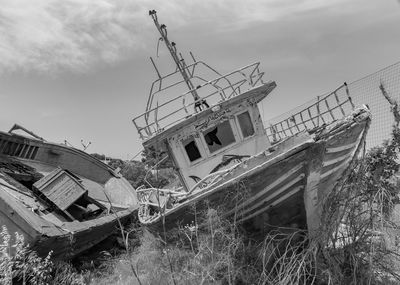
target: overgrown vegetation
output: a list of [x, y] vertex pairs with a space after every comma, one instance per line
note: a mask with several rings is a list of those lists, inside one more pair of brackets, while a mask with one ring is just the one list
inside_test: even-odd
[[[227, 284], [248, 283], [253, 284], [257, 277], [256, 271], [250, 264], [256, 264], [246, 259], [250, 257], [249, 251], [253, 246], [245, 244], [240, 234], [234, 226], [221, 218], [217, 211], [210, 209], [202, 217], [206, 227], [200, 229], [194, 225], [187, 225], [169, 233], [169, 239], [174, 241], [167, 244], [161, 239], [146, 231], [141, 234], [141, 245], [132, 252], [110, 261], [109, 267], [110, 271], [106, 274], [98, 277], [95, 282], [101, 284], [213, 284], [217, 282], [222, 282]], [[132, 267], [137, 271], [137, 277], [133, 274]]]
[[13, 284], [13, 280], [17, 280], [30, 284], [46, 284], [50, 278], [52, 263], [50, 259], [51, 257], [51, 252], [44, 259], [40, 257], [33, 251], [29, 251], [24, 243], [23, 235], [15, 232], [15, 241], [13, 245], [11, 245], [11, 237], [6, 227], [3, 225], [0, 234], [2, 240], [0, 252], [0, 284]]
[[23, 234], [15, 233], [14, 242], [12, 242], [12, 237], [5, 226], [3, 226], [0, 235], [1, 248], [0, 251], [0, 284], [4, 285], [21, 284], [43, 285], [46, 284], [58, 284], [73, 285], [88, 284], [88, 279], [85, 274], [78, 273], [76, 269], [73, 268], [71, 264], [63, 262], [53, 262], [51, 259], [51, 252], [45, 257], [38, 256], [36, 252], [29, 249], [28, 245], [24, 244]]

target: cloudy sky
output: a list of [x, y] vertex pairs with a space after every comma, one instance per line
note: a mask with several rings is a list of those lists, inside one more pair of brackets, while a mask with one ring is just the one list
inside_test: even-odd
[[[157, 9], [160, 22], [168, 25], [169, 37], [178, 44], [178, 49], [183, 52], [191, 50], [198, 58], [206, 61], [223, 73], [259, 60], [267, 78], [275, 80], [279, 86], [262, 106], [266, 117], [272, 117], [309, 99], [333, 89], [345, 81], [351, 81], [400, 60], [400, 2], [396, 0], [229, 0], [156, 1], [134, 0], [0, 0], [0, 130], [6, 131], [17, 122], [50, 141], [62, 142], [66, 139], [75, 146], [81, 148], [81, 140], [93, 142], [87, 150], [125, 159], [139, 152], [141, 144], [131, 119], [144, 111], [150, 84], [156, 78], [148, 57], [156, 57], [157, 40], [159, 36], [148, 13], [148, 9]], [[169, 71], [166, 61], [160, 61], [160, 70]], [[166, 50], [162, 46], [159, 57], [166, 56]]]

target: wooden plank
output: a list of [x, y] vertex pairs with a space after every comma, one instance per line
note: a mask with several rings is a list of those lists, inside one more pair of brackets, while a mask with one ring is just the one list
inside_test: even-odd
[[[276, 179], [271, 179], [270, 183], [265, 187], [260, 189], [255, 195], [248, 199], [241, 205], [238, 207], [252, 206], [249, 204], [257, 203], [255, 202], [259, 201], [262, 196], [263, 195], [272, 189], [278, 186], [284, 182], [288, 177], [295, 176], [297, 177], [304, 174], [300, 173], [302, 174], [295, 173], [300, 171], [304, 166], [303, 162], [298, 164], [292, 167], [291, 165], [287, 165], [287, 168], [283, 169], [283, 173], [278, 173], [275, 178]], [[274, 177], [273, 175], [270, 177]], [[281, 174], [281, 176], [278, 175]]]
[[294, 188], [289, 192], [280, 197], [275, 201], [274, 201], [266, 206], [260, 208], [256, 211], [247, 216], [243, 217], [242, 219], [237, 222], [240, 223], [241, 223], [257, 216], [280, 203], [286, 200], [291, 196], [295, 195], [299, 191], [304, 189], [304, 186], [302, 185]]
[[61, 169], [57, 169], [34, 184], [33, 186], [41, 192], [50, 200], [56, 205], [63, 211], [64, 211], [80, 198], [87, 193], [87, 190], [83, 187], [81, 183], [75, 179], [72, 175]]
[[[8, 205], [6, 205], [1, 208], [5, 211], [9, 211], [9, 216], [12, 211], [13, 213], [13, 221], [17, 223], [26, 230], [30, 230], [34, 232], [40, 232], [41, 234], [52, 235], [61, 234], [62, 230], [56, 227], [51, 223], [43, 219], [29, 209], [19, 201], [11, 194], [6, 191], [0, 191], [0, 199], [4, 201]], [[8, 183], [12, 186], [23, 191], [29, 192], [25, 187], [13, 179], [9, 176], [5, 174], [0, 171], [0, 178], [3, 182]], [[32, 237], [38, 234], [31, 234]], [[9, 206], [8, 210], [5, 209]]]

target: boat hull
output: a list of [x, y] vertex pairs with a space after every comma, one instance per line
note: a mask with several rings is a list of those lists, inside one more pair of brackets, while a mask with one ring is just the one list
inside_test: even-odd
[[341, 187], [348, 171], [363, 146], [370, 121], [370, 115], [367, 109], [360, 109], [344, 119], [331, 124], [311, 135], [305, 132], [295, 135], [267, 150], [237, 165], [217, 183], [190, 194], [185, 200], [178, 203], [156, 216], [149, 218], [143, 210], [146, 206], [142, 205], [139, 211], [139, 220], [152, 231], [159, 232], [179, 225], [183, 226], [194, 222], [205, 207], [220, 209], [221, 215], [252, 230], [268, 231], [276, 227], [306, 228], [313, 231], [319, 226], [323, 200], [337, 187]]
[[[131, 218], [138, 208], [136, 193], [127, 180], [108, 166], [87, 153], [71, 147], [30, 138], [10, 133], [0, 132], [0, 224], [6, 226], [13, 239], [11, 243], [15, 241], [14, 232], [18, 232], [24, 236], [25, 243], [41, 255], [47, 255], [49, 251], [53, 251], [52, 257], [59, 259], [69, 259], [98, 243], [117, 231], [119, 226]], [[79, 186], [83, 192], [80, 206], [75, 206], [82, 208], [90, 214], [87, 218], [79, 215], [74, 216], [64, 208], [55, 211], [53, 205], [37, 195], [40, 187], [34, 182], [50, 177], [53, 171], [68, 172], [67, 176], [74, 180], [64, 180], [69, 182], [76, 181], [74, 187]], [[71, 183], [62, 184], [60, 178], [58, 186], [51, 189], [57, 189], [58, 200], [49, 200], [54, 203], [69, 199], [68, 193], [72, 193]], [[88, 204], [95, 205], [93, 210], [88, 208]]]
[[32, 249], [42, 255], [48, 254], [49, 249], [53, 251], [52, 256], [57, 259], [70, 259], [97, 244], [120, 230], [120, 222], [123, 227], [129, 221], [136, 210], [134, 207], [117, 213], [118, 218], [114, 215], [110, 215], [97, 219], [85, 222], [66, 224], [64, 229], [66, 233], [62, 235], [57, 235], [49, 237], [42, 234], [32, 245]]

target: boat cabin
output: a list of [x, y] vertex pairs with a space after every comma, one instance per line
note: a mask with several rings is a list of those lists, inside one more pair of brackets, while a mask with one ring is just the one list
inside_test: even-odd
[[266, 149], [270, 146], [258, 107], [257, 103], [263, 99], [275, 87], [275, 83], [271, 82], [243, 93], [235, 97], [222, 101], [218, 104], [212, 105], [198, 113], [194, 114], [185, 120], [163, 131], [157, 133], [152, 137], [144, 142], [144, 147], [153, 147], [159, 151], [165, 151], [172, 160], [186, 189], [190, 189], [205, 177], [210, 174], [234, 165], [239, 162]]

